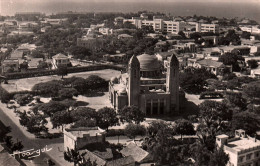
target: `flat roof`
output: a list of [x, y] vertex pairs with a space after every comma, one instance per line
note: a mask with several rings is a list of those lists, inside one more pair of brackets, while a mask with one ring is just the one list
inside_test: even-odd
[[98, 127], [80, 127], [82, 128], [69, 129], [65, 129], [66, 131], [70, 133], [74, 136], [78, 137], [82, 137], [81, 138], [85, 136], [83, 135], [88, 135], [93, 136], [100, 135], [104, 132], [106, 131], [104, 130], [103, 130]]
[[246, 139], [241, 139], [229, 142], [228, 143], [226, 146], [227, 146], [238, 152], [242, 152], [241, 151], [253, 148], [259, 148], [260, 150], [260, 142], [259, 140], [255, 141], [245, 138]]

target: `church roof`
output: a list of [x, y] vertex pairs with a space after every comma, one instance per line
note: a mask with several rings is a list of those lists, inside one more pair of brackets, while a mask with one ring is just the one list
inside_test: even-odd
[[140, 70], [143, 71], [150, 71], [159, 70], [160, 68], [160, 64], [156, 56], [154, 55], [143, 54], [138, 56], [137, 57], [138, 61], [139, 59], [140, 66]]

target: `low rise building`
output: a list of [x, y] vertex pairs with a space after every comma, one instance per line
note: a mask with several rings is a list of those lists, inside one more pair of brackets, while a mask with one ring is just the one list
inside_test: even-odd
[[68, 57], [63, 54], [60, 53], [52, 57], [53, 61], [52, 60], [53, 66], [53, 68], [57, 68], [63, 66], [67, 66], [70, 62]]
[[18, 72], [19, 70], [19, 60], [17, 59], [7, 59], [3, 61], [2, 64], [2, 73], [14, 72]]
[[104, 143], [105, 141], [105, 130], [103, 130], [98, 127], [82, 127], [80, 128], [64, 129], [63, 134], [64, 132], [64, 151], [67, 151], [67, 149], [79, 150], [89, 144], [96, 143]]
[[202, 59], [204, 60], [200, 60], [196, 61], [193, 67], [201, 68], [203, 67], [207, 69], [209, 71], [216, 75], [221, 75], [226, 67], [222, 62], [215, 61], [210, 59]]
[[226, 135], [220, 135], [216, 136], [216, 143], [219, 147], [223, 146], [224, 152], [228, 154], [229, 156], [229, 161], [227, 165], [228, 166], [256, 166], [260, 165], [260, 140], [257, 139], [246, 135], [245, 131], [240, 129], [235, 131], [235, 137], [231, 139]]

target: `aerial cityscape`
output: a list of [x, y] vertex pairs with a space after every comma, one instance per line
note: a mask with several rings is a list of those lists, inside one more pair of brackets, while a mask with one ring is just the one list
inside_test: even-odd
[[144, 0], [140, 1], [134, 0], [45, 0], [1, 0], [0, 5], [0, 166], [206, 166], [260, 166], [260, 1], [224, 0], [188, 0], [184, 2], [180, 0]]

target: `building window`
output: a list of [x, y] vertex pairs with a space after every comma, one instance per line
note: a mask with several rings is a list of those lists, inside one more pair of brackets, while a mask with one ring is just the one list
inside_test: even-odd
[[246, 160], [250, 160], [252, 156], [252, 153], [246, 155]]
[[238, 163], [243, 162], [244, 158], [244, 156], [240, 156], [242, 157], [239, 157], [238, 162], [240, 162]]
[[255, 152], [255, 157], [259, 157], [259, 151], [257, 152]]

